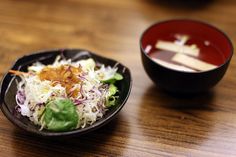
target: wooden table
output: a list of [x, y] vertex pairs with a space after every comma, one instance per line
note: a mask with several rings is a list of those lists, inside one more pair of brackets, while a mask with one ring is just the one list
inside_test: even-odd
[[0, 111], [0, 157], [23, 156], [37, 157], [66, 156], [189, 156], [236, 156], [236, 55], [232, 60], [229, 68], [224, 78], [211, 92], [190, 98], [177, 98], [164, 93], [157, 89], [147, 76], [141, 64], [139, 48], [139, 37], [144, 29], [156, 21], [173, 18], [185, 18], [198, 19], [209, 22], [226, 32], [235, 43], [236, 37], [236, 0], [228, 0], [196, 1], [196, 5], [187, 4], [182, 0], [171, 0], [165, 1], [155, 0], [0, 0], [0, 56], [1, 60], [0, 67], [1, 78], [14, 60], [21, 56], [37, 50], [57, 48], [85, 48], [105, 56], [116, 59], [131, 68], [133, 79], [133, 86], [130, 98], [115, 120], [98, 130], [80, 137], [59, 141], [42, 139], [28, 134], [14, 127]]

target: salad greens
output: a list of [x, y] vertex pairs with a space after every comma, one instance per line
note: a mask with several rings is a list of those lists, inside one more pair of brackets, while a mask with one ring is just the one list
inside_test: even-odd
[[106, 83], [113, 84], [117, 81], [119, 81], [123, 79], [123, 76], [121, 74], [117, 73], [115, 73], [114, 76], [106, 80], [102, 80], [102, 82]]
[[79, 118], [77, 112], [76, 113], [76, 108], [74, 104], [71, 100], [67, 99], [55, 99], [57, 100], [50, 101], [46, 106], [45, 111], [43, 117], [43, 122], [45, 123], [45, 127], [49, 130], [54, 131], [65, 131], [75, 129], [78, 123]]
[[108, 91], [108, 95], [106, 99], [106, 106], [109, 107], [114, 106], [116, 102], [116, 96], [114, 96], [118, 91], [117, 87], [113, 84], [110, 84], [109, 87]]
[[109, 108], [117, 104], [117, 101], [119, 97], [117, 83], [124, 77], [116, 71], [119, 69], [116, 66], [112, 67], [97, 63], [91, 58], [74, 62], [69, 59], [62, 59], [58, 56], [53, 64], [47, 65], [38, 62], [28, 67], [28, 72], [23, 72], [11, 70], [10, 72], [21, 77], [21, 81], [17, 84], [17, 92], [16, 96], [17, 110], [22, 116], [26, 116], [35, 124], [41, 126], [40, 130], [45, 129], [52, 131], [67, 131], [80, 128], [84, 128], [94, 123], [98, 120], [101, 119]]

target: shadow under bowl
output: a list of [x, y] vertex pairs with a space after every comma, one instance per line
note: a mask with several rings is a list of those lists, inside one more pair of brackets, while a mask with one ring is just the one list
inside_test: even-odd
[[99, 120], [92, 125], [87, 127], [70, 131], [64, 132], [54, 132], [43, 129], [44, 130], [39, 131], [39, 126], [35, 125], [26, 117], [15, 111], [16, 104], [15, 97], [17, 89], [16, 83], [19, 78], [15, 76], [8, 73], [3, 77], [1, 84], [1, 109], [4, 114], [13, 124], [22, 129], [32, 134], [41, 136], [46, 137], [65, 137], [81, 135], [97, 129], [111, 121], [117, 114], [122, 108], [125, 104], [129, 96], [131, 90], [132, 82], [130, 70], [128, 68], [114, 60], [103, 57], [95, 54], [86, 50], [78, 49], [66, 49], [62, 50], [55, 50], [41, 51], [30, 55], [24, 56], [16, 61], [12, 67], [13, 70], [27, 71], [27, 67], [38, 61], [44, 64], [52, 64], [57, 56], [61, 55], [67, 59], [71, 59], [73, 61], [77, 61], [82, 59], [93, 58], [97, 63], [101, 63], [107, 66], [113, 66], [117, 64], [118, 72], [123, 75], [124, 79], [118, 82], [117, 83], [120, 95], [115, 106], [109, 109], [104, 116], [104, 117]]
[[[214, 86], [221, 80], [225, 73], [227, 69], [233, 54], [233, 46], [230, 40], [225, 33], [215, 27], [203, 22], [194, 20], [182, 19], [176, 19], [174, 20], [169, 20], [156, 23], [151, 26], [145, 30], [140, 39], [140, 44], [142, 63], [147, 74], [157, 86], [164, 90], [168, 92], [182, 94], [192, 94], [206, 91]], [[171, 69], [154, 62], [146, 51], [147, 47], [148, 46], [152, 47], [151, 51], [155, 51], [155, 45], [158, 40], [164, 40], [161, 38], [169, 35], [180, 34], [197, 37], [205, 40], [213, 44], [223, 57], [223, 63], [213, 69], [205, 71], [189, 72], [180, 71]]]

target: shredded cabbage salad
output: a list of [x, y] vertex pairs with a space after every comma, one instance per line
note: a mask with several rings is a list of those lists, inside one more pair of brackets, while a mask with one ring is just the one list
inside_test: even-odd
[[122, 80], [123, 78], [121, 74], [117, 73], [117, 66], [112, 67], [97, 63], [91, 58], [74, 62], [69, 59], [62, 59], [58, 56], [53, 64], [47, 65], [38, 62], [28, 67], [28, 72], [24, 72], [11, 70], [9, 71], [22, 79], [17, 83], [16, 104], [17, 102], [16, 110], [23, 116], [27, 117], [35, 124], [41, 126], [40, 130], [45, 129], [53, 131], [66, 131], [85, 127], [91, 125], [99, 119], [103, 117], [106, 112], [111, 106], [115, 105], [118, 98], [118, 89], [116, 86], [116, 82]]

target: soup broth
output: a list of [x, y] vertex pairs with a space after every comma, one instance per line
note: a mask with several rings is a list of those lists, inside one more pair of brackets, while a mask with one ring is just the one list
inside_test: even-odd
[[[200, 62], [203, 61], [203, 62], [211, 64], [215, 66], [219, 66], [224, 63], [225, 59], [225, 57], [222, 53], [218, 47], [209, 41], [198, 37], [193, 36], [189, 36], [187, 41], [186, 39], [184, 45], [188, 45], [189, 46], [193, 45], [199, 49], [199, 54], [196, 56], [187, 55], [190, 59], [199, 60]], [[167, 62], [167, 63], [171, 63], [175, 65], [186, 66], [187, 68], [194, 69], [194, 71], [203, 71], [196, 68], [190, 67], [185, 65], [180, 62], [173, 61], [173, 57], [178, 53], [175, 52], [162, 49], [158, 49], [155, 45], [148, 45], [146, 49], [146, 53], [153, 59], [156, 59]], [[160, 37], [156, 42], [160, 41], [173, 42], [173, 44], [176, 44], [176, 41], [179, 41], [177, 37], [178, 36], [180, 36], [177, 34], [169, 34], [171, 35]]]

